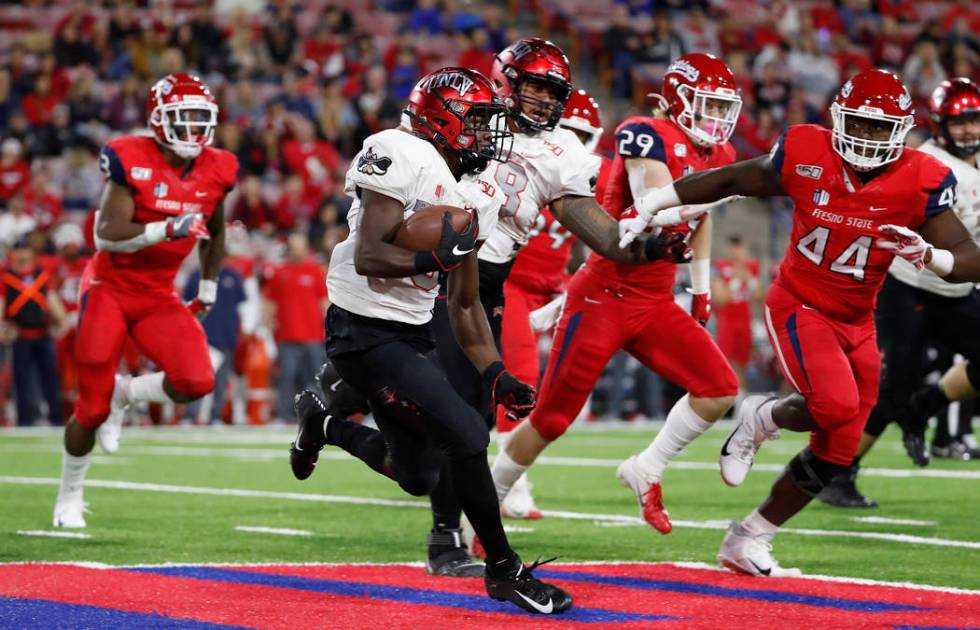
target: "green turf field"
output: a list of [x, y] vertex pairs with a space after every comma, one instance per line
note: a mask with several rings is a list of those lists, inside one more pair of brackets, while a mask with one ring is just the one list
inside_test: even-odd
[[[97, 452], [88, 479], [110, 483], [85, 490], [91, 509], [86, 541], [18, 535], [18, 530], [49, 530], [60, 462], [60, 433], [0, 431], [0, 561], [85, 561], [119, 564], [178, 562], [377, 562], [421, 560], [429, 513], [423, 505], [359, 462], [329, 447], [314, 476], [303, 483], [292, 479], [285, 452], [293, 431], [285, 429], [126, 429], [119, 454], [109, 457]], [[634, 497], [617, 483], [614, 472], [617, 461], [645, 446], [653, 433], [653, 427], [627, 426], [596, 430], [595, 425], [572, 431], [552, 447], [530, 474], [540, 508], [569, 513], [534, 521], [507, 521], [511, 525], [534, 530], [513, 532], [512, 543], [525, 558], [560, 556], [563, 561], [612, 560], [714, 562], [725, 520], [746, 515], [763, 497], [777, 472], [765, 466], [754, 471], [742, 487], [732, 490], [723, 484], [714, 465], [728, 426], [703, 435], [665, 476], [665, 501], [675, 522], [674, 533], [664, 537], [628, 518], [638, 516]], [[775, 540], [775, 555], [784, 566], [798, 566], [805, 572], [980, 589], [980, 462], [934, 462], [923, 475], [908, 462], [892, 429], [865, 462], [867, 467], [887, 470], [860, 478], [860, 487], [882, 505], [877, 510], [845, 511], [814, 504], [787, 525], [810, 533], [782, 532]], [[758, 463], [781, 466], [803, 445], [803, 436], [791, 435], [763, 446]], [[313, 535], [300, 537], [237, 531], [236, 525], [307, 530]], [[828, 531], [904, 535], [900, 540], [828, 535]], [[912, 523], [857, 522], [851, 518], [868, 516], [916, 521]], [[405, 505], [358, 503], [358, 498], [404, 501]], [[928, 544], [920, 539], [950, 541], [949, 545]]]

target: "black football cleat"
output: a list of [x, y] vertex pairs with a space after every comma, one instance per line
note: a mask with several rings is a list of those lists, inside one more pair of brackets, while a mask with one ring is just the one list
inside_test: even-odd
[[[572, 607], [572, 598], [569, 593], [553, 585], [541, 581], [534, 577], [532, 571], [539, 566], [551, 561], [535, 562], [529, 566], [525, 566], [516, 555], [513, 564], [506, 568], [488, 567], [484, 578], [486, 591], [491, 598], [500, 601], [509, 601], [529, 613], [542, 614], [558, 614], [564, 612]], [[494, 575], [494, 569], [501, 571], [502, 575]]]
[[478, 578], [484, 576], [484, 564], [473, 559], [469, 554], [463, 540], [461, 528], [438, 531], [431, 531], [427, 537], [428, 558], [426, 562], [426, 573], [433, 576], [467, 578]]
[[932, 456], [941, 459], [950, 459], [966, 461], [977, 458], [980, 453], [977, 449], [971, 449], [969, 445], [959, 440], [954, 440], [944, 446], [932, 445], [930, 451]]
[[817, 498], [827, 505], [844, 508], [878, 508], [877, 502], [863, 495], [856, 487], [856, 479], [859, 467], [857, 464], [853, 464], [836, 477], [818, 494]]
[[930, 459], [930, 454], [926, 444], [924, 431], [907, 431], [903, 430], [902, 441], [904, 448], [914, 464], [919, 467], [925, 467], [929, 465]]
[[315, 377], [320, 386], [326, 406], [333, 417], [346, 419], [355, 414], [367, 414], [370, 410], [367, 399], [344, 381], [330, 361], [322, 365]]
[[326, 427], [332, 417], [321, 399], [311, 390], [305, 389], [294, 397], [294, 409], [297, 419], [297, 434], [289, 449], [290, 466], [295, 477], [299, 480], [304, 480], [310, 477], [313, 472], [318, 461], [319, 452], [326, 442]]

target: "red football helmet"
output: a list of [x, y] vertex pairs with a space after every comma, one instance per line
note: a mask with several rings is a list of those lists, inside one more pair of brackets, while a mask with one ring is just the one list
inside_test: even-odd
[[[515, 42], [496, 55], [490, 76], [496, 84], [498, 93], [510, 109], [515, 119], [522, 128], [539, 131], [554, 129], [561, 117], [572, 90], [569, 61], [561, 49], [549, 41], [539, 38], [524, 38]], [[548, 85], [552, 94], [552, 99], [548, 101], [522, 93], [523, 84], [527, 81], [535, 81]], [[548, 117], [544, 121], [526, 114], [522, 108], [525, 103]]]
[[670, 64], [665, 72], [662, 99], [671, 119], [687, 133], [694, 142], [702, 146], [710, 146], [727, 142], [734, 131], [742, 103], [732, 71], [725, 63], [713, 55], [705, 53], [691, 53], [679, 57]]
[[203, 147], [212, 143], [218, 120], [218, 107], [208, 87], [198, 77], [183, 73], [173, 73], [159, 80], [152, 86], [147, 102], [147, 117], [149, 126], [156, 136], [158, 142], [185, 159], [192, 159], [199, 155]]
[[[847, 81], [831, 106], [833, 148], [844, 160], [857, 170], [866, 171], [881, 167], [898, 159], [903, 151], [906, 136], [914, 125], [914, 113], [911, 95], [907, 88], [895, 74], [880, 69], [862, 71]], [[878, 136], [885, 139], [876, 139], [871, 136]]]
[[[930, 108], [933, 136], [937, 144], [952, 154], [960, 158], [968, 158], [980, 151], [980, 133], [975, 129], [980, 122], [980, 87], [968, 78], [960, 77], [944, 81], [933, 91], [930, 100]], [[963, 138], [954, 139], [949, 132], [948, 123], [955, 122], [971, 122], [973, 129], [967, 129]]]
[[577, 89], [571, 94], [559, 124], [562, 127], [570, 129], [587, 138], [582, 142], [590, 153], [595, 151], [603, 132], [598, 104], [585, 90]]
[[507, 107], [497, 95], [494, 84], [479, 72], [467, 68], [447, 67], [427, 75], [418, 82], [408, 97], [408, 105], [404, 112], [409, 119], [414, 133], [459, 156], [466, 172], [477, 173], [483, 170], [490, 160], [506, 162], [509, 157], [513, 136], [507, 127]]

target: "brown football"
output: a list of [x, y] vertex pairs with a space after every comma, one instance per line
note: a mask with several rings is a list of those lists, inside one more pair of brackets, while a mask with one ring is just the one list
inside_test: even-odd
[[411, 251], [428, 251], [433, 250], [438, 246], [442, 231], [442, 220], [444, 213], [449, 212], [452, 216], [453, 227], [457, 233], [461, 233], [469, 226], [471, 219], [471, 211], [458, 207], [442, 205], [424, 207], [410, 216], [400, 225], [393, 239], [393, 244]]

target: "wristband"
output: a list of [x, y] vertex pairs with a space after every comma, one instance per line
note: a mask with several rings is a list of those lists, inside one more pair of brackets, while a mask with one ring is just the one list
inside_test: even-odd
[[664, 187], [651, 190], [640, 198], [635, 200], [635, 205], [639, 214], [649, 219], [654, 213], [662, 209], [669, 208], [682, 205], [683, 203], [678, 196], [673, 183]]
[[689, 270], [691, 281], [691, 294], [706, 294], [710, 292], [710, 258], [694, 259], [689, 265]]
[[951, 273], [954, 265], [954, 255], [949, 251], [944, 249], [932, 248], [932, 255], [929, 263], [925, 263], [925, 267], [934, 273], [938, 276], [943, 277]]
[[167, 239], [167, 221], [160, 221], [151, 223], [145, 225], [144, 229], [144, 233], [148, 245], [154, 245]]
[[492, 387], [499, 375], [505, 371], [505, 367], [502, 361], [498, 360], [490, 364], [484, 371], [482, 375], [483, 380]]
[[202, 278], [199, 282], [198, 289], [198, 299], [205, 304], [214, 304], [217, 296], [217, 282], [214, 280], [206, 279]]

